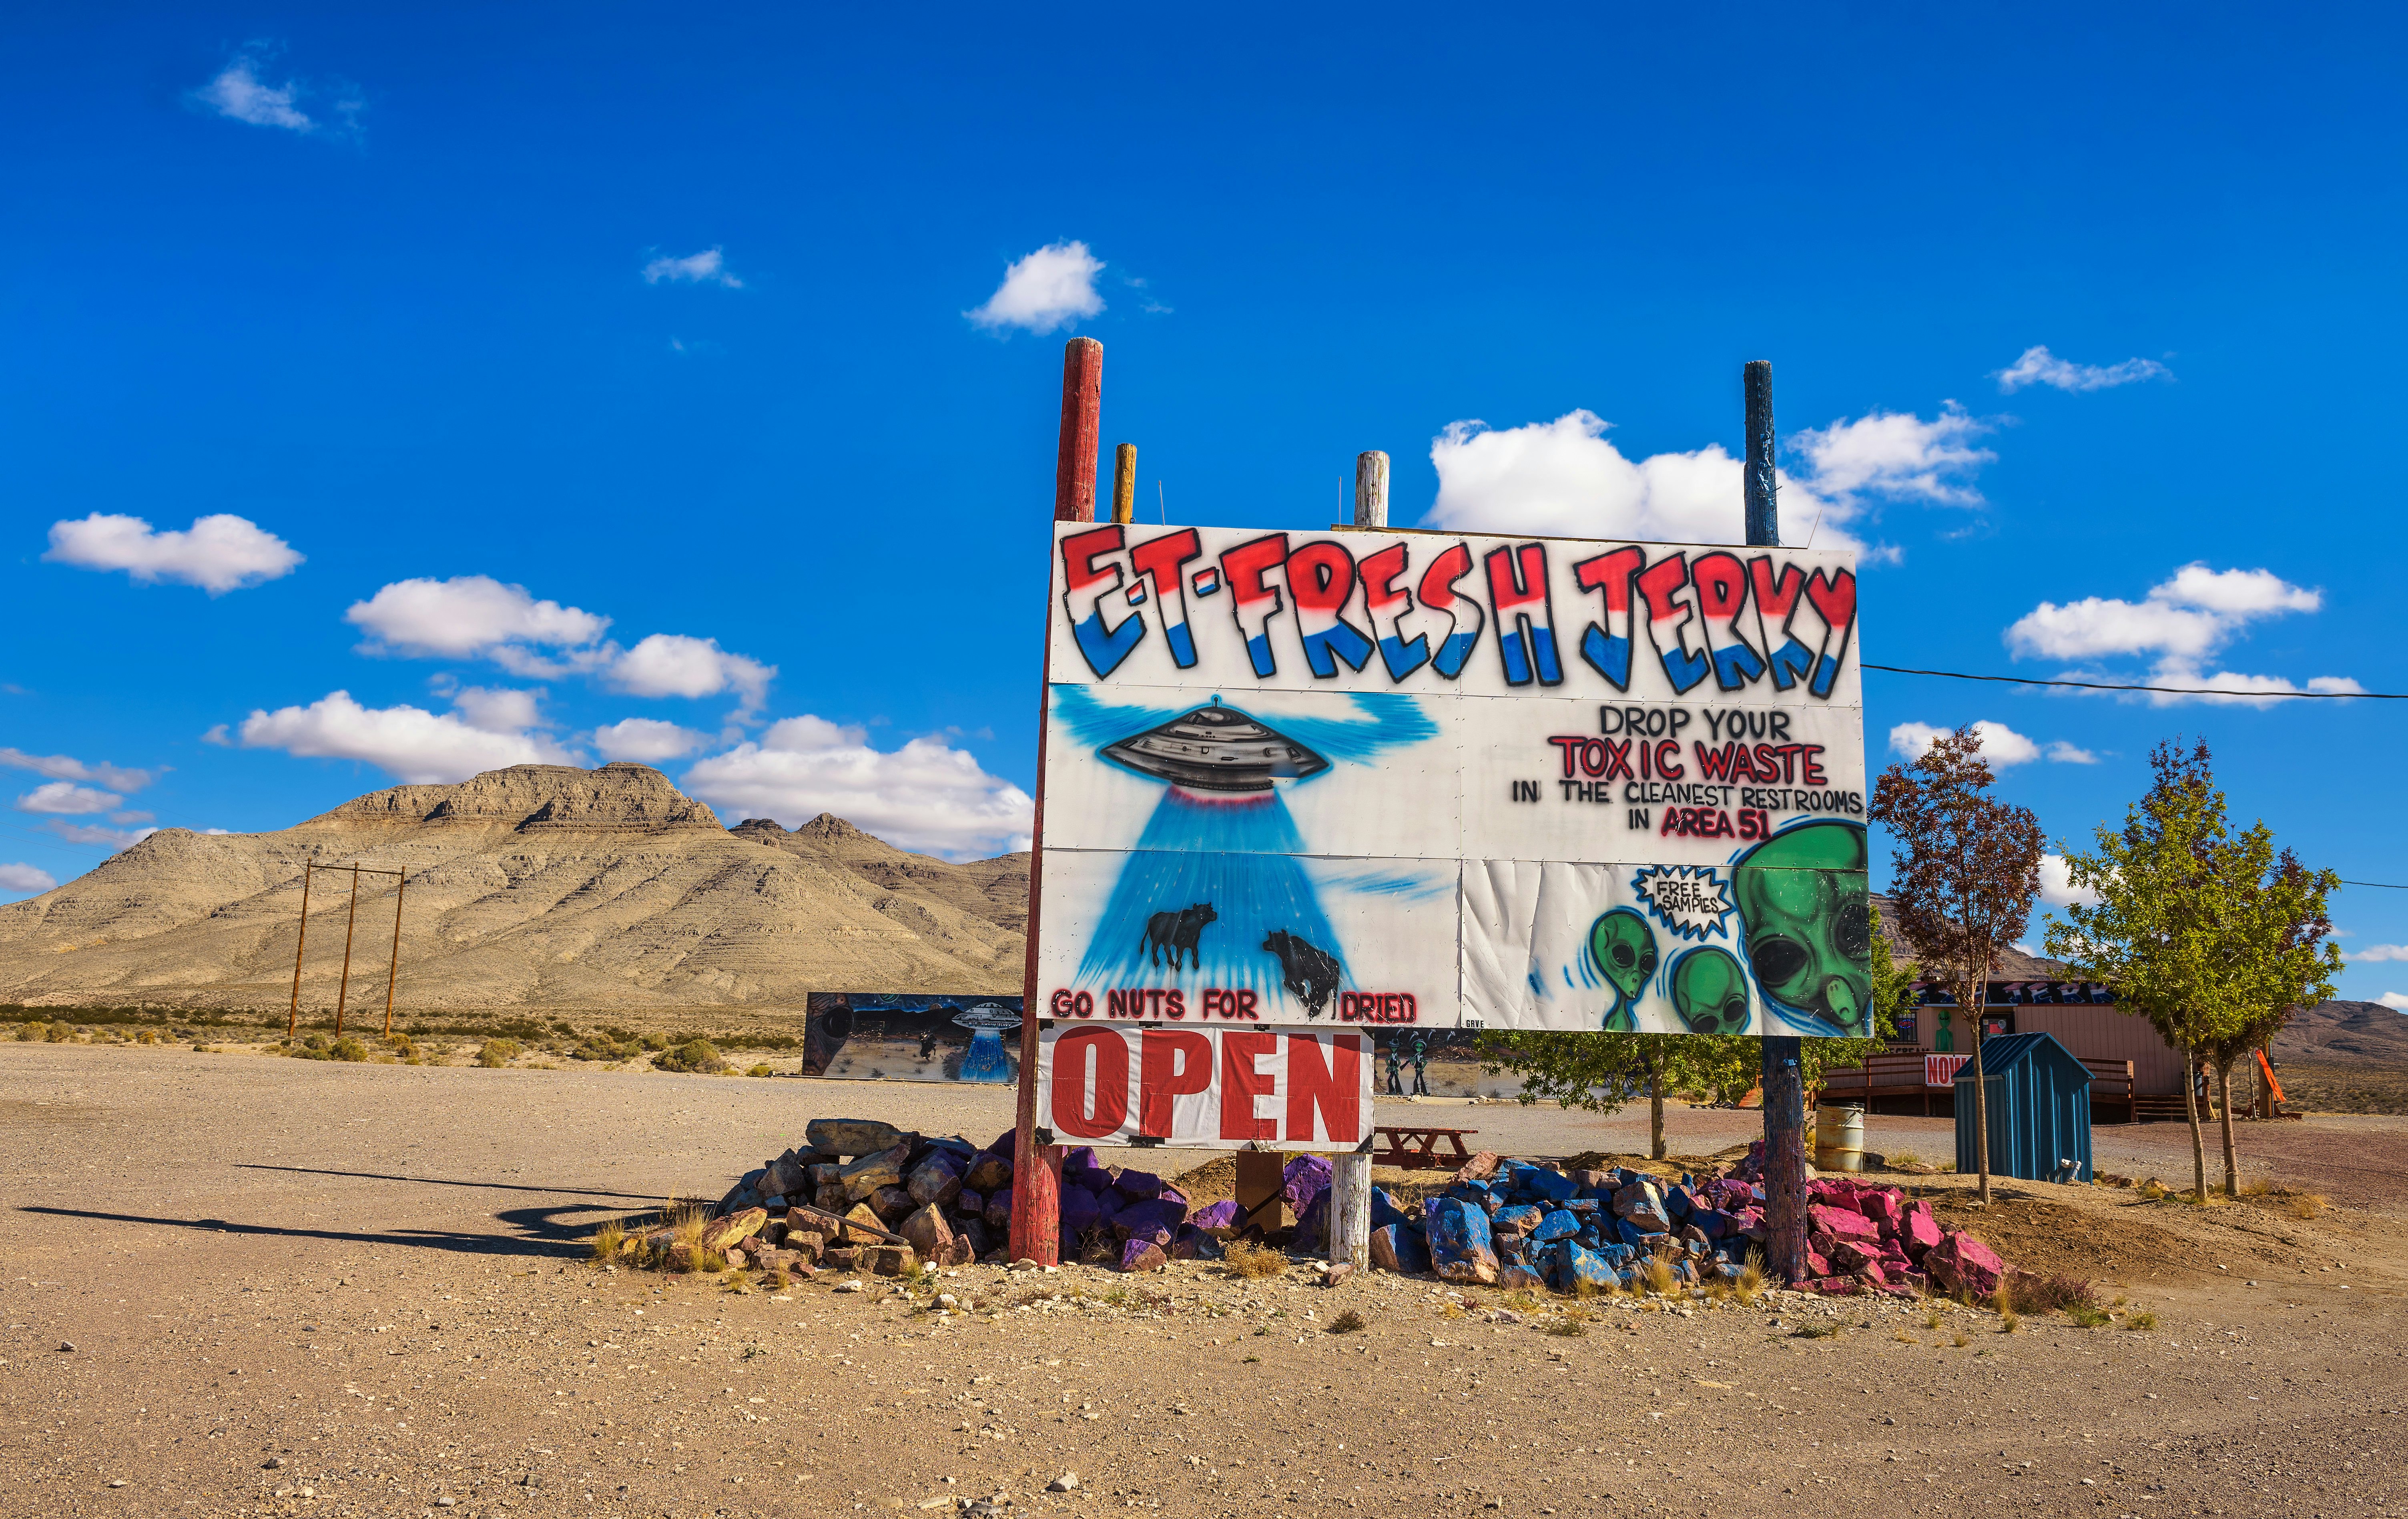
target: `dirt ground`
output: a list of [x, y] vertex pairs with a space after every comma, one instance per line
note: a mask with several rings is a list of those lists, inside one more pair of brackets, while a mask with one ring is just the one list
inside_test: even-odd
[[[1035, 1276], [971, 1267], [940, 1282], [955, 1310], [939, 1313], [875, 1281], [851, 1293], [825, 1280], [773, 1293], [590, 1267], [580, 1241], [602, 1220], [707, 1192], [795, 1139], [807, 1118], [844, 1112], [985, 1137], [1008, 1123], [1008, 1094], [939, 1087], [319, 1063], [198, 1054], [187, 1048], [0, 1044], [0, 1166], [10, 1180], [0, 1367], [0, 1510], [63, 1514], [785, 1515], [942, 1512], [991, 1498], [1006, 1512], [1481, 1514], [2399, 1513], [2408, 1297], [2408, 1124], [2363, 1118], [2252, 1127], [2251, 1175], [2358, 1202], [2323, 1211], [2282, 1193], [2204, 1211], [2128, 1190], [2005, 1182], [1982, 1211], [1958, 1176], [1901, 1176], [2024, 1265], [2091, 1276], [2114, 1315], [2099, 1327], [1953, 1308], [1774, 1296], [1757, 1308], [1547, 1305], [1372, 1273], [1326, 1288], [1303, 1267], [1250, 1283], [1201, 1265], [1130, 1279], [1079, 1267]], [[1478, 1126], [1481, 1145], [1542, 1155], [1634, 1147], [1645, 1116], [1383, 1104], [1382, 1119]], [[2098, 1136], [2101, 1166], [2175, 1180], [2188, 1136], [2164, 1125]], [[1675, 1109], [1674, 1149], [1706, 1155], [1746, 1139], [1753, 1115]], [[1945, 1125], [1881, 1119], [1875, 1147], [1939, 1154]]]

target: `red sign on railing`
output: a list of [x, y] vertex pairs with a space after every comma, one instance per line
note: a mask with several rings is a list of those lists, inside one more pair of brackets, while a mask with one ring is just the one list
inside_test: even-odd
[[1928, 1053], [1925, 1057], [1925, 1083], [1928, 1087], [1942, 1088], [1952, 1087], [1957, 1071], [1971, 1057], [1962, 1055]]

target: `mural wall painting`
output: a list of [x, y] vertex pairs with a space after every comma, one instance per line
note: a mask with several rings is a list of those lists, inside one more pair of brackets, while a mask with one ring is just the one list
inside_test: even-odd
[[1424, 1029], [1495, 1027], [1842, 1036], [1865, 1031], [1870, 993], [1862, 712], [1856, 660], [1856, 583], [1852, 554], [1368, 532], [1310, 535], [1063, 523], [1054, 526], [1039, 975], [1041, 1015], [1053, 1021]]

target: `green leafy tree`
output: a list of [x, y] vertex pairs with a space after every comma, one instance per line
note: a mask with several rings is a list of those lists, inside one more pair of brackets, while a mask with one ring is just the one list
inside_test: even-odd
[[1663, 1096], [1692, 1079], [1685, 1047], [1700, 1036], [1605, 1032], [1483, 1031], [1478, 1052], [1489, 1074], [1512, 1074], [1523, 1083], [1518, 1099], [1526, 1105], [1552, 1099], [1561, 1107], [1611, 1114], [1643, 1094], [1650, 1100], [1652, 1157], [1661, 1159], [1667, 1154], [1663, 1115]]
[[2000, 952], [2024, 935], [2039, 888], [2039, 867], [2046, 843], [2035, 814], [2027, 808], [2002, 802], [1990, 794], [1996, 777], [1982, 755], [1980, 732], [1970, 725], [1939, 737], [1914, 762], [1894, 764], [1877, 779], [1870, 817], [1888, 831], [1893, 839], [1891, 902], [1900, 936], [1932, 974], [1940, 977], [1972, 1018], [1976, 1150], [1980, 1201], [1990, 1201], [1986, 1122], [1986, 1093], [1980, 1016]]
[[[2098, 900], [2065, 908], [2066, 922], [2049, 922], [2045, 948], [2080, 976], [2113, 987], [2122, 1011], [2147, 1018], [2167, 1044], [2186, 1058], [2183, 1089], [2194, 1155], [2194, 1201], [2206, 1202], [2206, 1161], [2197, 1089], [2189, 1075], [2217, 1050], [2247, 1036], [2253, 987], [2261, 974], [2235, 961], [2236, 941], [2256, 927], [2248, 866], [2252, 849], [2230, 838], [2227, 799], [2214, 783], [2211, 756], [2204, 740], [2186, 752], [2177, 740], [2152, 751], [2152, 788], [2129, 809], [2120, 831], [2103, 824], [2095, 828], [2093, 851], [2065, 851], [2069, 882]], [[2262, 898], [2254, 910], [2272, 911]]]
[[1899, 1028], [1915, 1009], [1914, 984], [1920, 972], [1914, 961], [1899, 961], [1878, 906], [1870, 911], [1871, 1002], [1878, 1042], [1896, 1039]]
[[2233, 910], [2224, 918], [2228, 963], [2235, 974], [2234, 1006], [2202, 1047], [2216, 1072], [2227, 1197], [2238, 1197], [2237, 1149], [2232, 1118], [2231, 1073], [2234, 1066], [2265, 1047], [2299, 1007], [2332, 997], [2341, 964], [2327, 907], [2328, 896], [2341, 884], [2334, 871], [2309, 871], [2288, 849], [2274, 856], [2272, 832], [2262, 821], [2231, 841], [2225, 872]]

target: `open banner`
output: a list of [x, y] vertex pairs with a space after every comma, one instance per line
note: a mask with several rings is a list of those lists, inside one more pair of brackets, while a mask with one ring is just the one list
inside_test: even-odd
[[1143, 1138], [1188, 1147], [1237, 1149], [1257, 1142], [1295, 1149], [1353, 1150], [1372, 1133], [1374, 1039], [1367, 1031], [1092, 1025], [1050, 1025], [1042, 1031], [1039, 1071], [1039, 1125], [1052, 1131], [1052, 1142], [1125, 1145]]

